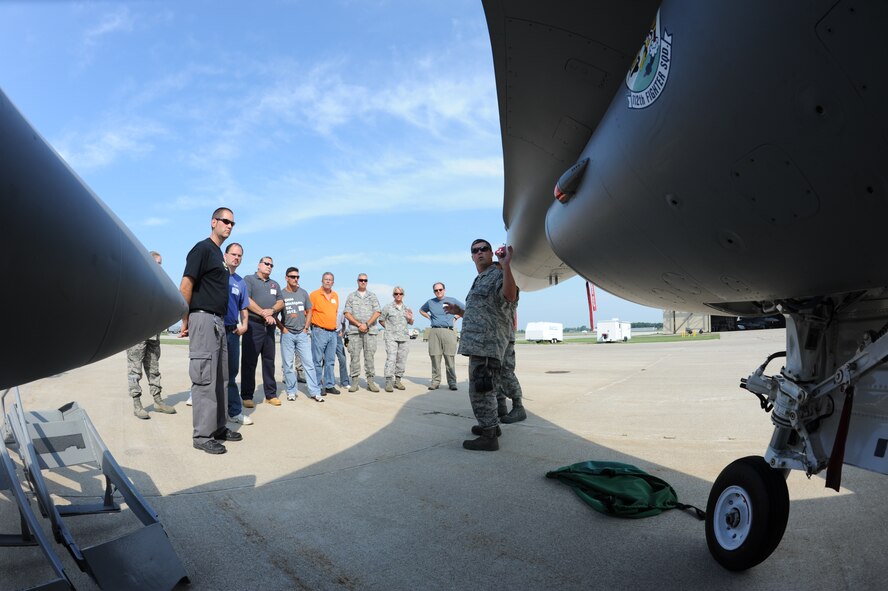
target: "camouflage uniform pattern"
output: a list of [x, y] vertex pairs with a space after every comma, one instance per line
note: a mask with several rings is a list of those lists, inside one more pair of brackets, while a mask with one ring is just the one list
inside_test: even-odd
[[[467, 296], [458, 353], [469, 356], [469, 397], [477, 421], [482, 428], [495, 426], [499, 422], [497, 410], [497, 395], [509, 387], [502, 384], [505, 361], [510, 348], [510, 344], [514, 344], [514, 319], [518, 301], [510, 302], [502, 296], [503, 272], [499, 267], [493, 265], [476, 277]], [[481, 393], [477, 391], [474, 378], [476, 368], [486, 364], [493, 383], [492, 391]], [[511, 355], [512, 376], [514, 376], [514, 346], [512, 346]]]
[[499, 385], [496, 391], [498, 401], [508, 398], [513, 401], [522, 401], [522, 392], [520, 384], [515, 374], [516, 361], [515, 354], [514, 340], [509, 342], [502, 364], [502, 368]]
[[[363, 352], [365, 374], [369, 381], [375, 374], [374, 356], [377, 348], [377, 335], [379, 328], [377, 322], [368, 327], [368, 333], [360, 333], [357, 326], [348, 324], [350, 363], [350, 377], [353, 384], [360, 373], [362, 350]], [[375, 312], [380, 312], [380, 306], [376, 295], [368, 291], [365, 297], [361, 297], [355, 292], [350, 293], [346, 301], [344, 312], [350, 313], [356, 320], [366, 323]]]
[[407, 356], [409, 349], [408, 343], [409, 339], [407, 318], [406, 314], [407, 306], [402, 304], [400, 310], [393, 302], [388, 304], [383, 308], [380, 320], [385, 323], [384, 340], [386, 355], [386, 360], [384, 370], [384, 377], [388, 379], [396, 377], [400, 378], [405, 374]]
[[152, 397], [159, 396], [162, 390], [161, 383], [161, 376], [159, 368], [160, 348], [159, 335], [135, 345], [127, 350], [127, 357], [129, 392], [133, 398], [138, 398], [143, 393], [140, 384], [143, 366], [148, 381]]

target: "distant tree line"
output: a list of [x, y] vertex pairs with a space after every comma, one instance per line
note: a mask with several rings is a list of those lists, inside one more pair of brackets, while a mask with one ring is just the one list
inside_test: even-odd
[[632, 322], [631, 325], [632, 328], [654, 328], [660, 331], [663, 327], [663, 322], [658, 323], [644, 322]]

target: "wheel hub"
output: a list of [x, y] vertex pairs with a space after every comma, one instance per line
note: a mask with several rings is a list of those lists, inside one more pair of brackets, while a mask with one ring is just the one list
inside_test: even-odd
[[735, 550], [743, 544], [749, 534], [752, 522], [752, 509], [748, 499], [748, 493], [740, 486], [730, 486], [721, 493], [715, 506], [715, 513], [713, 523], [715, 537], [721, 547], [727, 550]]

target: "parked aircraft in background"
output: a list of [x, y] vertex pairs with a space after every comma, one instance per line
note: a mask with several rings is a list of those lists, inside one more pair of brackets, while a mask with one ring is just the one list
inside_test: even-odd
[[[728, 466], [714, 483], [707, 510], [707, 542], [713, 555], [725, 568], [741, 570], [762, 562], [777, 547], [787, 524], [789, 501], [784, 476], [793, 468], [813, 475], [826, 470], [827, 485], [838, 490], [843, 462], [888, 474], [888, 373], [883, 363], [888, 355], [888, 273], [882, 241], [888, 210], [888, 79], [881, 70], [888, 47], [878, 41], [888, 25], [888, 4], [876, 0], [736, 3], [683, 0], [620, 2], [483, 0], [493, 49], [505, 165], [504, 220], [514, 252], [512, 267], [522, 290], [542, 289], [577, 273], [614, 294], [645, 305], [745, 317], [781, 313], [787, 318], [786, 351], [774, 354], [740, 384], [756, 396], [776, 427], [763, 457], [746, 457]], [[772, 375], [764, 374], [770, 360], [786, 356], [785, 365]]]

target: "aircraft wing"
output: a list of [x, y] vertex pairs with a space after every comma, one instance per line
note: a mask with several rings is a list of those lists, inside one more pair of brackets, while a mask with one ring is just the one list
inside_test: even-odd
[[531, 0], [483, 0], [491, 40], [500, 114], [505, 168], [505, 179], [503, 215], [509, 242], [515, 248], [512, 269], [522, 290], [537, 290], [555, 284], [574, 275], [574, 271], [556, 256], [549, 245], [545, 225], [546, 213], [553, 201], [553, 189], [561, 174], [576, 162], [617, 92], [655, 16], [659, 2], [592, 2], [577, 0], [542, 2]]
[[0, 90], [0, 200], [3, 204], [3, 230], [0, 234], [4, 282], [0, 303], [3, 314], [4, 345], [0, 365], [0, 390], [97, 361], [160, 332], [182, 316], [186, 305], [174, 284], [123, 223], [98, 198], [23, 117], [6, 95]]

